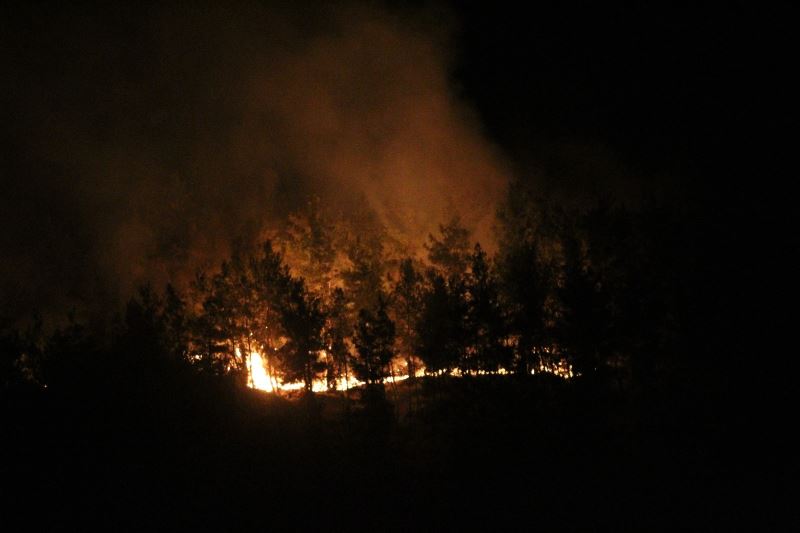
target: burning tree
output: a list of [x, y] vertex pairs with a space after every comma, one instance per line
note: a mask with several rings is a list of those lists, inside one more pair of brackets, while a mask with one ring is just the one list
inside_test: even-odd
[[184, 321], [181, 300], [173, 295], [167, 299], [175, 309], [174, 353], [180, 353], [181, 330], [188, 325], [190, 336], [189, 358], [205, 370], [254, 378], [253, 359], [262, 364], [271, 389], [301, 382], [307, 392], [318, 388], [323, 372], [329, 391], [351, 382], [351, 375], [371, 386], [385, 379], [393, 356], [403, 355], [409, 377], [423, 364], [428, 373], [490, 373], [515, 369], [523, 374], [574, 367], [584, 372], [599, 365], [612, 353], [610, 303], [607, 289], [600, 289], [602, 279], [612, 279], [599, 251], [582, 227], [583, 217], [555, 207], [515, 212], [512, 204], [505, 216], [499, 256], [492, 258], [477, 243], [470, 249], [470, 233], [456, 217], [439, 227], [438, 235], [429, 235], [427, 264], [410, 258], [395, 262], [393, 245], [377, 219], [355, 214], [336, 231], [318, 203], [310, 202], [307, 210], [293, 219], [291, 230], [278, 251], [268, 240], [254, 254], [239, 247], [211, 278], [200, 274], [193, 286], [192, 310]]
[[348, 304], [344, 291], [340, 288], [336, 288], [333, 292], [326, 311], [326, 322], [324, 330], [324, 339], [326, 347], [326, 380], [329, 391], [335, 389], [339, 379], [343, 377], [345, 384], [349, 387], [350, 377], [350, 368], [349, 361], [351, 357], [349, 342], [349, 337], [353, 327], [349, 319]]
[[319, 297], [307, 288], [303, 279], [292, 276], [281, 254], [273, 249], [271, 242], [267, 241], [262, 246], [258, 255], [245, 256], [237, 250], [230, 260], [223, 263], [219, 272], [207, 281], [204, 275], [199, 275], [194, 285], [194, 290], [201, 303], [194, 319], [194, 357], [202, 366], [211, 368], [216, 373], [253, 373], [249, 367], [253, 352], [261, 353], [268, 373], [273, 380], [278, 373], [285, 381], [303, 381], [306, 389], [311, 390], [313, 381], [319, 371], [318, 354], [323, 347], [321, 331], [325, 320]]
[[317, 376], [324, 368], [324, 363], [319, 360], [320, 353], [324, 348], [322, 333], [325, 320], [319, 297], [307, 289], [302, 278], [298, 279], [292, 278], [287, 287], [287, 292], [283, 296], [280, 309], [281, 324], [288, 340], [280, 350], [284, 377], [289, 381], [302, 381], [307, 392], [312, 392], [313, 383]]

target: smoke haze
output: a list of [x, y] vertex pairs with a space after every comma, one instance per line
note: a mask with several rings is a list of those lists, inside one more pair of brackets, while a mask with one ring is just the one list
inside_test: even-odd
[[115, 305], [138, 283], [186, 279], [195, 269], [218, 262], [233, 239], [254, 239], [314, 194], [337, 211], [367, 202], [390, 231], [415, 247], [448, 216], [458, 213], [483, 243], [490, 239], [495, 204], [504, 192], [508, 174], [493, 147], [484, 139], [470, 109], [458, 97], [449, 80], [452, 19], [438, 10], [403, 12], [373, 5], [323, 4], [307, 10], [267, 7], [254, 3], [233, 8], [170, 6], [146, 9], [122, 4], [57, 12], [34, 7], [12, 14], [15, 29], [2, 39], [9, 71], [2, 89], [3, 193], [0, 203], [0, 243], [5, 255], [0, 271], [3, 314], [15, 316], [34, 308], [45, 310], [97, 302]]

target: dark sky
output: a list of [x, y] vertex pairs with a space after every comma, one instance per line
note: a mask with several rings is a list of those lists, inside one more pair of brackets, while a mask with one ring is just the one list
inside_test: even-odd
[[232, 238], [257, 235], [311, 193], [344, 208], [366, 202], [395, 233], [415, 242], [456, 209], [481, 236], [487, 237], [493, 210], [509, 180], [517, 178], [555, 189], [565, 200], [607, 193], [629, 202], [650, 194], [682, 202], [735, 197], [733, 182], [757, 184], [748, 196], [767, 197], [780, 170], [779, 157], [762, 159], [763, 147], [778, 155], [788, 143], [778, 135], [788, 121], [790, 56], [788, 4], [727, 3], [723, 8], [697, 3], [682, 9], [647, 2], [582, 5], [539, 1], [523, 10], [516, 3], [458, 2], [442, 3], [312, 2], [296, 8], [256, 1], [236, 3], [166, 3], [144, 7], [135, 1], [54, 7], [34, 2], [1, 8], [3, 80], [0, 95], [2, 198], [0, 202], [0, 278], [1, 314], [11, 315], [96, 301], [115, 303], [142, 280], [177, 277], [219, 258]]
[[[674, 173], [720, 173], [720, 165], [730, 165], [732, 152], [752, 149], [753, 137], [776, 134], [787, 121], [782, 105], [790, 100], [792, 14], [788, 3], [694, 2], [682, 7], [656, 2], [604, 3], [534, 2], [523, 12], [498, 3], [465, 2], [459, 11], [463, 25], [457, 77], [469, 97], [476, 103], [488, 132], [518, 160], [543, 160], [558, 143], [585, 143], [605, 146], [628, 164], [634, 165], [641, 177], [663, 171]], [[762, 131], [747, 131], [758, 122]]]

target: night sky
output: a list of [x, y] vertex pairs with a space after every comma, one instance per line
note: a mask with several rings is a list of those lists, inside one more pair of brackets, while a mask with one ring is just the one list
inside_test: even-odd
[[[580, 159], [583, 154], [601, 154], [627, 168], [632, 179], [650, 182], [656, 174], [667, 174], [669, 180], [712, 180], [742, 165], [741, 159], [756, 149], [754, 144], [777, 135], [781, 125], [789, 123], [781, 106], [789, 99], [788, 74], [789, 32], [787, 26], [788, 12], [777, 5], [763, 6], [734, 2], [722, 6], [697, 3], [685, 8], [648, 3], [582, 6], [544, 1], [525, 14], [498, 7], [490, 10], [476, 4], [465, 10], [463, 64], [456, 74], [469, 96], [476, 102], [488, 131], [520, 164], [547, 165], [547, 160], [570, 167], [561, 159]], [[559, 146], [570, 146], [566, 153], [559, 150]]]
[[[3, 314], [13, 316], [93, 301], [116, 303], [138, 282], [179, 277], [198, 266], [215, 262], [232, 238], [256, 236], [312, 193], [345, 209], [365, 202], [378, 212], [386, 225], [416, 244], [451, 212], [460, 210], [480, 238], [491, 240], [491, 216], [510, 179], [529, 181], [574, 205], [604, 194], [632, 205], [651, 198], [735, 212], [745, 198], [751, 209], [776, 196], [773, 185], [784, 175], [779, 155], [789, 142], [778, 134], [789, 122], [782, 104], [788, 100], [788, 9], [734, 2], [722, 8], [702, 5], [678, 9], [648, 4], [584, 6], [545, 1], [525, 11], [496, 3], [313, 3], [293, 9], [256, 2], [141, 7], [129, 2], [77, 7], [29, 4], [3, 7], [2, 174], [5, 191], [0, 202]], [[760, 186], [740, 188], [742, 181]]]

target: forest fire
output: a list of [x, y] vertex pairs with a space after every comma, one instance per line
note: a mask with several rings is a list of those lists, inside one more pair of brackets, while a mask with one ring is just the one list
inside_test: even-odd
[[250, 353], [250, 358], [248, 366], [249, 370], [249, 379], [248, 384], [250, 387], [268, 392], [273, 392], [275, 389], [272, 378], [268, 374], [260, 353], [254, 351]]
[[[290, 226], [257, 248], [237, 248], [212, 276], [199, 273], [188, 297], [188, 317], [167, 317], [189, 327], [180, 337], [189, 341], [190, 361], [204, 369], [242, 376], [249, 387], [269, 392], [301, 390], [312, 392], [348, 390], [359, 386], [401, 381], [410, 376], [468, 376], [547, 373], [568, 379], [576, 374], [575, 364], [594, 365], [587, 346], [577, 345], [572, 328], [585, 322], [582, 314], [594, 309], [578, 307], [591, 303], [592, 291], [578, 244], [558, 236], [540, 237], [533, 254], [525, 241], [492, 259], [477, 243], [471, 247], [470, 234], [457, 217], [440, 226], [438, 235], [428, 235], [428, 260], [402, 256], [376, 220], [368, 222], [334, 218], [322, 203], [311, 201], [305, 211], [292, 216]], [[181, 307], [181, 297], [173, 292], [165, 296], [166, 310]], [[532, 276], [542, 280], [533, 293], [526, 284]]]
[[6, 2], [2, 3], [0, 113], [0, 524], [34, 524], [37, 530], [105, 530], [278, 531], [642, 530], [740, 530], [749, 510], [756, 530], [797, 530], [780, 521], [796, 455], [790, 440], [795, 375], [779, 356], [791, 356], [793, 315], [795, 199], [789, 192], [795, 170], [793, 72], [796, 24], [789, 2], [594, 3], [497, 2], [346, 0], [314, 2], [266, 0]]
[[[270, 375], [264, 360], [258, 351], [252, 351], [248, 361], [248, 387], [270, 393], [295, 391], [302, 390], [305, 385], [301, 382], [281, 383], [276, 376]], [[316, 393], [328, 391], [345, 391], [363, 386], [367, 384], [351, 375], [348, 377], [340, 376], [330, 384], [323, 379], [314, 379], [312, 383], [312, 391]], [[564, 359], [551, 362], [542, 362], [530, 371], [531, 374], [550, 374], [565, 379], [570, 379], [574, 377], [572, 366]], [[409, 379], [409, 374], [397, 374], [391, 368], [385, 381], [393, 384]], [[493, 372], [479, 370], [469, 375], [507, 375], [512, 373], [504, 368], [500, 368]], [[454, 377], [467, 376], [457, 368], [447, 374]], [[416, 369], [414, 377], [421, 377], [426, 375], [424, 366]]]
[[[294, 382], [284, 383], [279, 381], [277, 377], [269, 374], [264, 360], [259, 352], [253, 351], [250, 355], [248, 366], [248, 387], [270, 393], [302, 390], [305, 385], [301, 382]], [[360, 381], [351, 375], [347, 377], [341, 376], [337, 378], [330, 384], [324, 379], [313, 379], [312, 384], [312, 391], [316, 393], [328, 391], [345, 391], [365, 385], [364, 381]], [[410, 377], [406, 374], [395, 374], [391, 371], [387, 380], [392, 383], [404, 381]], [[417, 375], [423, 375], [424, 369], [418, 369]]]

